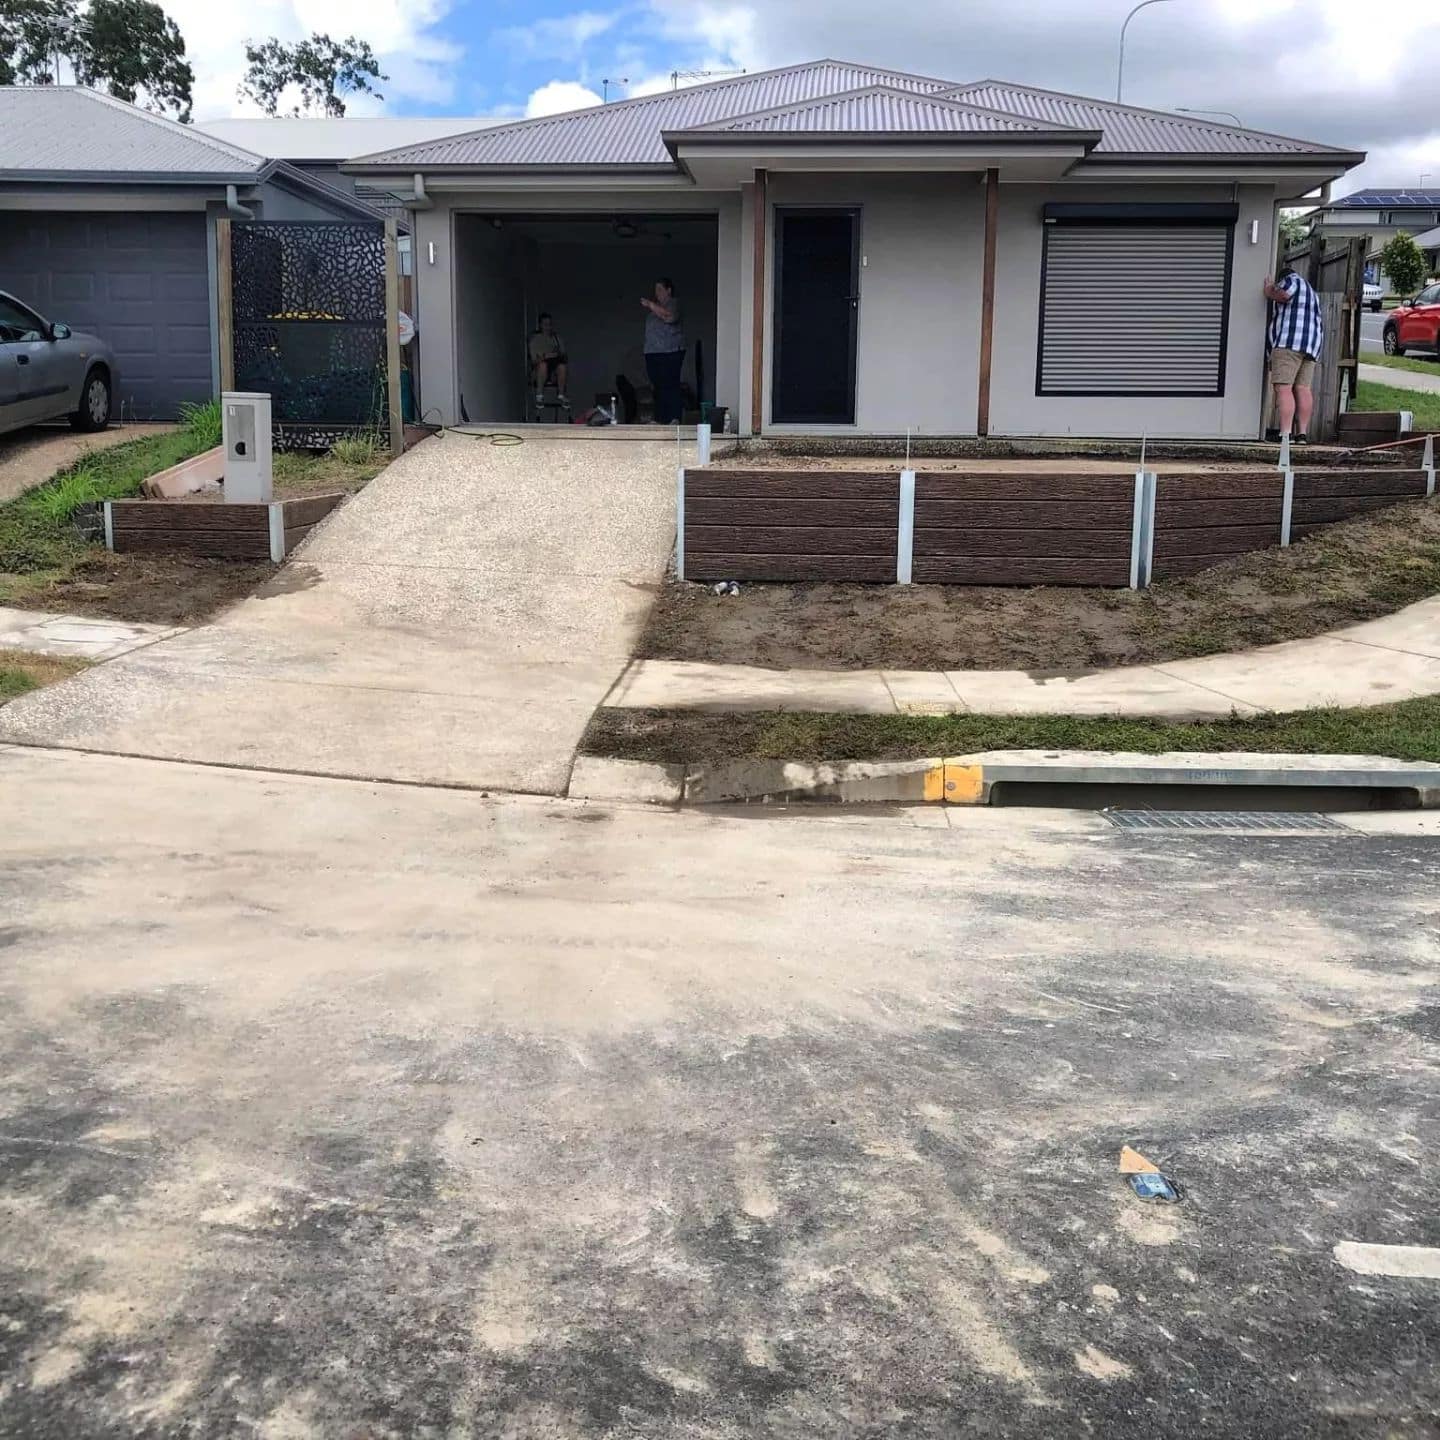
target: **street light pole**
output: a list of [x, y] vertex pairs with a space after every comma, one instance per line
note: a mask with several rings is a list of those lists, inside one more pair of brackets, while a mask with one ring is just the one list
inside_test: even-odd
[[1234, 123], [1237, 128], [1244, 128], [1243, 123], [1238, 115], [1227, 110], [1211, 109], [1201, 109], [1190, 107], [1175, 107], [1179, 113], [1221, 116]]
[[1123, 100], [1123, 83], [1126, 33], [1130, 23], [1138, 12], [1150, 5], [1160, 3], [1169, 3], [1169, 0], [1141, 0], [1128, 14], [1122, 26], [1120, 34], [1116, 94], [1117, 103]]

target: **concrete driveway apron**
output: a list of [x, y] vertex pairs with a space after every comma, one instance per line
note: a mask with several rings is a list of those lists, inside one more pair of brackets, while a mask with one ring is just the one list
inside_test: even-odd
[[90, 671], [0, 709], [0, 739], [109, 752], [351, 777], [562, 793], [585, 722], [623, 668], [672, 549], [677, 448], [672, 435], [651, 442], [536, 436], [514, 447], [453, 432], [427, 441], [395, 463], [325, 524], [260, 593], [234, 607], [213, 623]]

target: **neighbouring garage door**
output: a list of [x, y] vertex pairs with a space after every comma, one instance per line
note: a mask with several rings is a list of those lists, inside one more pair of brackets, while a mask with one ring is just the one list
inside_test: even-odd
[[120, 374], [114, 405], [117, 416], [140, 419], [173, 419], [182, 401], [201, 401], [213, 394], [206, 226], [203, 213], [76, 213], [44, 212], [0, 213], [0, 290], [9, 291], [50, 319], [99, 335], [115, 350]]

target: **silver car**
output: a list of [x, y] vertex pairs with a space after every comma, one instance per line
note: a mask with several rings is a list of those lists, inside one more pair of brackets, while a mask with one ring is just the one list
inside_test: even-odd
[[68, 418], [76, 429], [91, 431], [104, 429], [109, 423], [117, 373], [113, 351], [94, 335], [74, 332], [64, 323], [50, 322], [9, 294], [0, 290], [0, 433], [58, 418]]

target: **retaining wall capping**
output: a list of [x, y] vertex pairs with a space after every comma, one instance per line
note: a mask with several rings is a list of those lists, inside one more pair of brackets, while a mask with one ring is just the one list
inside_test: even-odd
[[1436, 493], [1432, 446], [1423, 465], [1409, 468], [1258, 468], [1254, 470], [1077, 474], [894, 470], [789, 470], [706, 467], [680, 470], [677, 485], [677, 572], [682, 580], [819, 581], [1143, 588], [1153, 579], [1186, 576], [1243, 553], [1289, 544], [1329, 524], [1404, 500]]
[[105, 528], [107, 547], [117, 553], [180, 552], [211, 558], [282, 561], [345, 496], [339, 492], [260, 504], [154, 500], [118, 500], [105, 502]]

